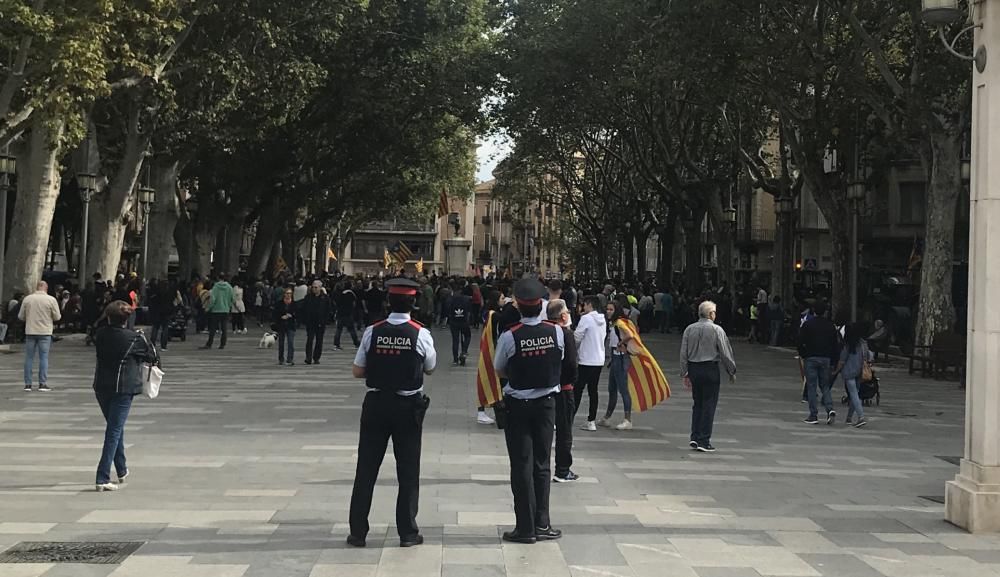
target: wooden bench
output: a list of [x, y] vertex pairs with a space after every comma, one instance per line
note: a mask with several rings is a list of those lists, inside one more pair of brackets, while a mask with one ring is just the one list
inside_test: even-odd
[[965, 336], [950, 332], [936, 334], [930, 346], [914, 345], [909, 364], [909, 375], [919, 370], [922, 377], [946, 377], [949, 368], [954, 368], [955, 376], [961, 379], [964, 374], [966, 361], [966, 341]]

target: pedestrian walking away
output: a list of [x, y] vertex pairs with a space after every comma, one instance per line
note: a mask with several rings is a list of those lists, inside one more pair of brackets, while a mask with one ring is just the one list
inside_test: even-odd
[[461, 290], [453, 285], [453, 295], [446, 304], [447, 320], [450, 329], [452, 340], [453, 365], [465, 366], [471, 339], [471, 331], [470, 326], [472, 309], [471, 296], [471, 288], [467, 286]]
[[565, 301], [561, 299], [550, 299], [547, 309], [548, 320], [557, 325], [563, 333], [564, 347], [563, 359], [560, 370], [560, 392], [556, 395], [555, 416], [555, 473], [553, 480], [558, 483], [577, 481], [578, 477], [571, 469], [572, 463], [572, 426], [575, 413], [575, 404], [574, 385], [577, 375], [577, 350], [574, 335], [569, 329], [572, 319]]
[[366, 328], [353, 364], [353, 377], [365, 379], [368, 390], [363, 403], [358, 448], [358, 459], [349, 512], [350, 533], [346, 541], [351, 546], [364, 547], [370, 527], [368, 521], [375, 484], [390, 438], [393, 445], [399, 488], [396, 504], [396, 525], [401, 547], [408, 547], [424, 543], [416, 521], [419, 497], [419, 473], [423, 424], [430, 398], [423, 394], [424, 376], [432, 373], [436, 365], [436, 355], [431, 334], [425, 327], [410, 318], [419, 285], [407, 278], [395, 278], [386, 282], [391, 313], [386, 319]]
[[[95, 335], [96, 354], [97, 358], [93, 386], [97, 400], [106, 421], [106, 428], [102, 452], [96, 471], [96, 491], [117, 491], [129, 475], [125, 452], [124, 428], [134, 397], [142, 392], [144, 363], [158, 364], [159, 360], [156, 349], [141, 332], [127, 328], [128, 319], [133, 312], [132, 306], [122, 301], [115, 301], [106, 306], [105, 315], [109, 323], [97, 331]], [[112, 463], [115, 468], [118, 483], [113, 483], [110, 476]]]
[[563, 533], [551, 526], [549, 511], [549, 493], [551, 481], [550, 457], [555, 419], [555, 397], [560, 391], [560, 375], [564, 346], [564, 334], [560, 327], [541, 319], [543, 298], [547, 290], [539, 281], [530, 278], [519, 280], [514, 288], [515, 302], [522, 320], [500, 335], [496, 345], [494, 364], [498, 376], [509, 379], [503, 390], [503, 407], [505, 426], [504, 430], [511, 470], [510, 476], [516, 522], [516, 529], [502, 533], [503, 541], [532, 544], [539, 540], [559, 539]]
[[714, 453], [715, 449], [711, 442], [714, 426], [714, 420], [720, 392], [721, 378], [720, 363], [730, 377], [730, 383], [735, 383], [736, 365], [729, 340], [724, 330], [715, 323], [716, 313], [716, 303], [706, 300], [698, 306], [698, 321], [688, 326], [683, 333], [680, 354], [680, 369], [686, 388], [692, 391], [693, 401], [691, 432], [689, 445], [694, 450]]
[[832, 321], [825, 316], [827, 305], [823, 302], [817, 302], [812, 308], [814, 316], [805, 322], [800, 329], [798, 350], [800, 358], [804, 359], [804, 368], [806, 380], [806, 394], [809, 407], [809, 414], [804, 422], [808, 424], [818, 424], [817, 392], [821, 395], [821, 401], [826, 412], [826, 424], [834, 424], [836, 416], [833, 406], [831, 391], [833, 379], [831, 371], [840, 358], [840, 338], [838, 329]]
[[25, 347], [24, 372], [24, 391], [32, 391], [33, 377], [32, 371], [36, 351], [39, 361], [39, 370], [38, 375], [39, 391], [49, 391], [48, 382], [48, 361], [54, 326], [61, 318], [60, 308], [56, 299], [48, 293], [48, 285], [44, 280], [37, 283], [35, 292], [24, 297], [17, 314], [18, 319], [24, 323]]
[[324, 291], [322, 281], [316, 280], [311, 283], [308, 293], [298, 305], [300, 309], [299, 319], [305, 326], [307, 333], [305, 348], [305, 364], [319, 364], [322, 352], [325, 330], [331, 314], [331, 304], [329, 298]]
[[334, 302], [336, 306], [337, 314], [337, 327], [334, 340], [334, 348], [337, 350], [342, 350], [341, 343], [341, 334], [346, 327], [356, 348], [360, 345], [356, 330], [354, 317], [357, 306], [357, 296], [352, 289], [350, 284], [348, 284], [339, 285], [335, 292]]
[[218, 279], [211, 288], [207, 309], [208, 314], [209, 334], [208, 340], [202, 348], [210, 349], [213, 344], [216, 332], [221, 332], [219, 344], [219, 350], [225, 348], [227, 342], [228, 320], [235, 299], [233, 287], [227, 281], [228, 276], [224, 273], [220, 273]]
[[583, 313], [579, 320], [574, 336], [578, 351], [578, 379], [574, 386], [574, 409], [579, 410], [585, 389], [589, 398], [588, 415], [584, 430], [597, 431], [596, 420], [598, 409], [598, 387], [603, 366], [605, 362], [605, 341], [607, 337], [607, 326], [605, 314], [599, 297], [592, 295], [584, 298]]
[[[863, 405], [859, 395], [859, 387], [862, 381], [862, 375], [865, 363], [873, 361], [873, 356], [869, 349], [868, 344], [862, 336], [865, 332], [862, 323], [853, 323], [848, 326], [845, 332], [844, 345], [841, 349], [838, 363], [834, 374], [842, 375], [848, 399], [849, 407], [845, 423], [858, 428], [866, 426], [868, 422], [865, 417]], [[853, 417], [857, 414], [857, 421], [853, 423]]]

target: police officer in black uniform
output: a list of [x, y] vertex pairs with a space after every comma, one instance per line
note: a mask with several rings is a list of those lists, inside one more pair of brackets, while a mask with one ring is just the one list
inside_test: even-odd
[[561, 538], [561, 531], [552, 528], [549, 516], [549, 494], [551, 477], [550, 454], [554, 430], [555, 396], [560, 392], [560, 374], [564, 345], [564, 333], [558, 326], [542, 319], [542, 299], [547, 293], [546, 288], [536, 279], [523, 279], [516, 283], [514, 289], [515, 302], [522, 320], [501, 334], [496, 344], [494, 365], [498, 375], [509, 379], [504, 388], [505, 434], [511, 469], [511, 482], [516, 520], [515, 530], [503, 533], [503, 540], [531, 544], [539, 540], [551, 540]]
[[389, 442], [392, 438], [399, 486], [396, 508], [396, 523], [402, 548], [424, 543], [416, 522], [418, 504], [422, 425], [430, 399], [423, 394], [423, 376], [433, 372], [436, 364], [436, 353], [430, 332], [420, 324], [410, 318], [419, 285], [408, 278], [395, 278], [386, 282], [390, 314], [385, 320], [376, 323], [366, 329], [354, 361], [353, 374], [355, 378], [365, 378], [368, 389], [362, 410], [357, 466], [350, 507], [350, 534], [347, 539], [349, 546], [364, 547], [369, 529], [368, 518], [377, 476]]

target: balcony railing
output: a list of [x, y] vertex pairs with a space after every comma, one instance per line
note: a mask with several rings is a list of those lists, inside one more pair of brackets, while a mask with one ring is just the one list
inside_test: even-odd
[[358, 232], [411, 232], [432, 233], [437, 231], [434, 220], [416, 221], [407, 221], [399, 219], [376, 221], [367, 223], [358, 228]]
[[774, 242], [776, 233], [775, 229], [757, 228], [740, 228], [735, 231], [735, 241], [743, 243], [761, 243]]

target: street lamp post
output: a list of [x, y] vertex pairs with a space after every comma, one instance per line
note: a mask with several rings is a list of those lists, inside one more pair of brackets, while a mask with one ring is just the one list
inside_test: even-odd
[[190, 226], [187, 251], [188, 255], [188, 263], [187, 278], [185, 282], [189, 280], [194, 270], [195, 259], [194, 250], [194, 237], [196, 233], [195, 228], [195, 219], [198, 209], [198, 200], [193, 196], [189, 196], [185, 202], [185, 208], [187, 213]]
[[149, 277], [148, 264], [149, 237], [150, 217], [151, 209], [155, 201], [156, 190], [148, 186], [144, 186], [139, 188], [139, 199], [144, 217], [143, 234], [143, 249], [142, 268], [143, 278], [148, 281]]
[[16, 174], [16, 159], [5, 151], [0, 157], [0, 302], [3, 302], [2, 297], [4, 278], [6, 239], [7, 197], [11, 182], [12, 177]]
[[87, 255], [89, 224], [89, 206], [97, 187], [97, 175], [90, 173], [80, 173], [76, 176], [78, 189], [84, 206], [82, 225], [80, 264], [80, 269], [79, 276], [82, 283], [87, 273]]
[[850, 319], [852, 323], [858, 321], [858, 285], [859, 281], [858, 258], [858, 236], [860, 203], [864, 200], [866, 188], [864, 181], [854, 181], [847, 186], [847, 197], [850, 203], [851, 211], [850, 262], [850, 292], [851, 304]]

